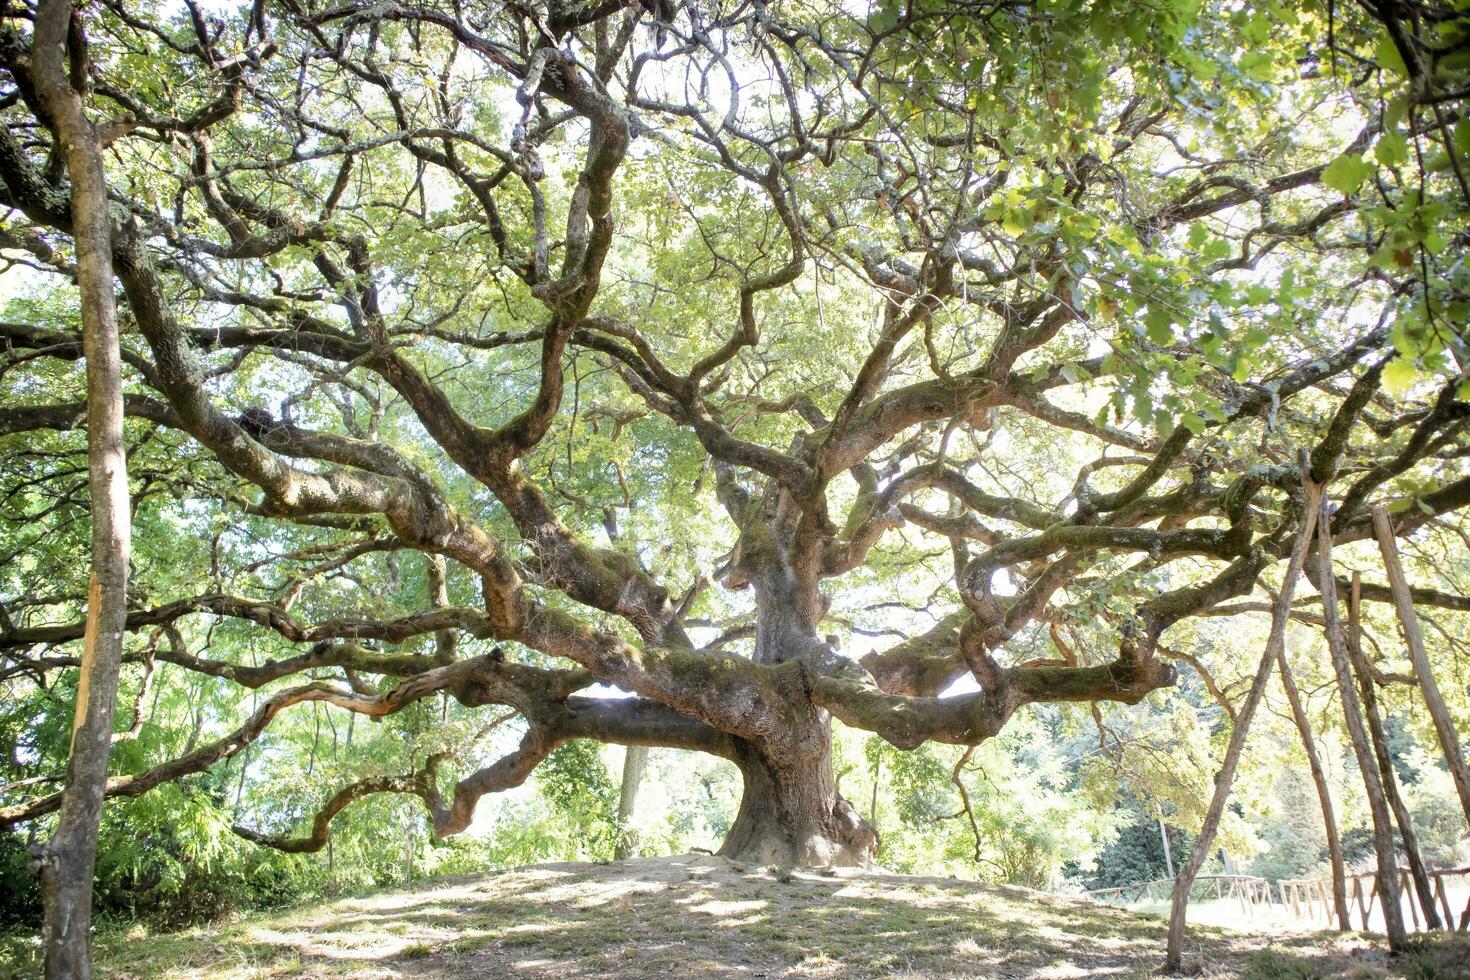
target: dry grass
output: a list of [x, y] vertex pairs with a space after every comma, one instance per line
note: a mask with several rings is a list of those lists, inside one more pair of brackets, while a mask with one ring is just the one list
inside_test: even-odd
[[[1055, 980], [1084, 977], [1143, 977], [1157, 971], [1165, 929], [1158, 918], [1013, 888], [942, 879], [852, 873], [778, 872], [705, 856], [635, 860], [611, 865], [560, 864], [452, 880], [171, 935], [108, 933], [99, 938], [98, 974], [115, 978], [442, 977], [757, 978], [892, 978], [1019, 977]], [[1441, 942], [1391, 961], [1369, 937], [1310, 933], [1270, 936], [1201, 928], [1192, 935], [1188, 966], [1200, 976], [1280, 978], [1470, 977], [1470, 941]], [[26, 948], [0, 946], [0, 977], [9, 969], [26, 975]]]

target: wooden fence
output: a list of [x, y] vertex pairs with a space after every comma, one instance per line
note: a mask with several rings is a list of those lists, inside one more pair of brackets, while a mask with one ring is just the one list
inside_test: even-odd
[[[1241, 905], [1242, 911], [1249, 915], [1259, 906], [1270, 903], [1270, 884], [1265, 878], [1243, 875], [1197, 876], [1190, 893], [1191, 901], [1205, 901], [1214, 899], [1235, 898]], [[1173, 879], [1157, 879], [1126, 886], [1091, 890], [1085, 893], [1091, 899], [1106, 904], [1124, 906], [1146, 901], [1153, 902], [1169, 899], [1174, 883]]]
[[[1221, 875], [1197, 877], [1189, 895], [1192, 902], [1234, 898], [1239, 902], [1243, 913], [1252, 917], [1258, 910], [1289, 909], [1294, 917], [1309, 920], [1320, 917], [1329, 927], [1335, 924], [1331, 878], [1285, 879], [1277, 882], [1277, 900], [1273, 900], [1271, 883], [1262, 877], [1240, 875]], [[1085, 893], [1093, 901], [1120, 906], [1168, 900], [1174, 883], [1172, 879], [1157, 879], [1125, 886], [1091, 890]], [[1470, 931], [1470, 900], [1457, 917], [1451, 905], [1447, 879], [1470, 878], [1470, 866], [1428, 871], [1446, 931]], [[1345, 880], [1350, 917], [1355, 910], [1361, 920], [1361, 929], [1368, 931], [1374, 904], [1379, 895], [1376, 872], [1349, 875]], [[1423, 931], [1425, 918], [1407, 868], [1399, 868], [1401, 894], [1406, 895], [1414, 930]]]
[[[1289, 905], [1297, 917], [1310, 919], [1320, 916], [1331, 925], [1334, 917], [1332, 905], [1332, 883], [1330, 878], [1281, 880], [1278, 884], [1283, 907]], [[1428, 870], [1436, 899], [1440, 907], [1444, 929], [1451, 931], [1465, 931], [1470, 928], [1470, 900], [1457, 917], [1450, 903], [1446, 879], [1470, 878], [1470, 866], [1454, 868]], [[1376, 872], [1348, 876], [1345, 880], [1350, 915], [1356, 909], [1364, 930], [1368, 929], [1374, 903], [1379, 897]], [[1413, 886], [1409, 869], [1400, 867], [1398, 872], [1400, 891], [1406, 897], [1414, 930], [1423, 930], [1425, 918], [1417, 891]]]

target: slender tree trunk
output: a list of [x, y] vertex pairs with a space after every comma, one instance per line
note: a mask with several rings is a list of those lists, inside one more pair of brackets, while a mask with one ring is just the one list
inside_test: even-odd
[[636, 810], [636, 803], [648, 757], [648, 746], [628, 746], [625, 751], [617, 817], [617, 824], [619, 836], [615, 850], [615, 859], [623, 860], [633, 855], [637, 849], [637, 833], [631, 826]]
[[1372, 819], [1378, 868], [1377, 885], [1385, 919], [1385, 926], [1391, 950], [1400, 951], [1406, 946], [1407, 938], [1400, 901], [1397, 860], [1393, 840], [1392, 825], [1375, 758], [1369, 747], [1338, 613], [1338, 602], [1332, 562], [1332, 544], [1329, 518], [1325, 508], [1320, 508], [1318, 516], [1319, 532], [1318, 555], [1326, 635], [1348, 733], [1363, 780]]
[[868, 818], [869, 824], [876, 829], [878, 823], [877, 818], [877, 810], [881, 777], [881, 767], [882, 757], [881, 753], [875, 753], [875, 758], [873, 770], [873, 782], [870, 803], [870, 812]]
[[411, 806], [405, 807], [403, 824], [404, 836], [404, 879], [406, 883], [412, 883], [414, 879], [415, 844], [416, 840], [414, 812]]
[[69, 0], [42, 0], [35, 17], [32, 65], [36, 88], [54, 123], [71, 185], [71, 205], [86, 362], [89, 477], [92, 553], [85, 632], [71, 744], [62, 801], [54, 834], [35, 856], [43, 890], [45, 974], [50, 978], [83, 978], [91, 975], [90, 942], [92, 887], [98, 829], [112, 736], [114, 708], [125, 627], [127, 570], [130, 547], [130, 520], [123, 425], [122, 378], [111, 255], [111, 227], [101, 155], [102, 139], [84, 113], [81, 93], [86, 87], [86, 65], [80, 30]]
[[1402, 568], [1389, 516], [1385, 508], [1379, 504], [1372, 511], [1375, 534], [1383, 559], [1395, 605], [1402, 627], [1415, 673], [1459, 797], [1468, 824], [1470, 824], [1470, 772], [1467, 768], [1456, 730], [1431, 669], [1406, 578]]
[[1173, 887], [1165, 966], [1168, 971], [1179, 972], [1181, 968], [1187, 903], [1193, 883], [1211, 850], [1253, 716], [1263, 696], [1284, 639], [1292, 598], [1313, 534], [1312, 515], [1318, 510], [1324, 487], [1308, 478], [1309, 468], [1304, 464], [1301, 468], [1306, 486], [1306, 500], [1301, 525], [1273, 611], [1271, 629], [1252, 686], [1237, 713], [1230, 740], [1215, 783], [1214, 793], [1198, 838]]
[[1348, 651], [1357, 679], [1369, 732], [1377, 761], [1385, 797], [1398, 825], [1414, 885], [1425, 913], [1427, 928], [1438, 929], [1442, 924], [1435, 902], [1433, 887], [1426, 870], [1411, 818], [1399, 792], [1386, 735], [1380, 715], [1371, 672], [1361, 648], [1361, 627], [1360, 618], [1361, 584], [1360, 573], [1355, 570], [1352, 576], [1352, 589], [1349, 599], [1349, 618]]
[[187, 755], [193, 751], [202, 732], [205, 711], [204, 702], [204, 684], [196, 684], [195, 705], [192, 715], [192, 722], [189, 736], [185, 744], [182, 754]]
[[243, 799], [243, 790], [247, 777], [251, 746], [247, 745], [241, 754], [241, 763], [234, 804], [234, 814], [237, 822], [241, 815], [241, 807]]
[[1352, 927], [1346, 891], [1345, 867], [1336, 817], [1325, 773], [1315, 743], [1315, 738], [1297, 687], [1288, 665], [1283, 644], [1278, 659], [1283, 687], [1287, 696], [1293, 718], [1309, 763], [1309, 767], [1319, 800], [1330, 859], [1334, 907], [1341, 931], [1350, 931]]

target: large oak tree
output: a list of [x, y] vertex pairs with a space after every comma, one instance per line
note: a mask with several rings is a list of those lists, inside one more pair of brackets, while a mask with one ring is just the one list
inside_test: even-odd
[[[86, 10], [93, 105], [134, 124], [109, 150], [113, 261], [126, 313], [126, 409], [134, 452], [152, 452], [139, 506], [172, 509], [201, 588], [135, 599], [129, 630], [173, 630], [196, 619], [240, 619], [298, 649], [262, 664], [154, 642], [146, 656], [267, 692], [242, 728], [150, 769], [109, 779], [108, 795], [136, 795], [239, 754], [291, 706], [310, 700], [377, 717], [438, 694], [524, 719], [520, 747], [482, 766], [437, 753], [415, 772], [329, 787], [310, 827], [236, 830], [288, 851], [322, 848], [337, 812], [374, 792], [420, 796], [441, 836], [465, 829], [483, 795], [517, 785], [568, 739], [700, 750], [733, 761], [745, 796], [722, 852], [763, 863], [865, 863], [880, 841], [835, 786], [832, 719], [910, 748], [932, 741], [975, 746], [1030, 703], [1137, 701], [1177, 679], [1161, 640], [1182, 619], [1259, 611], [1252, 595], [1287, 556], [1304, 519], [1299, 447], [1328, 489], [1337, 544], [1371, 539], [1370, 505], [1393, 505], [1399, 535], [1451, 527], [1470, 500], [1466, 403], [1456, 373], [1463, 346], [1463, 227], [1427, 204], [1456, 191], [1445, 168], [1423, 172], [1412, 223], [1396, 209], [1414, 184], [1407, 148], [1450, 138], [1426, 116], [1392, 112], [1352, 82], [1377, 76], [1371, 27], [1327, 6], [1146, 3], [559, 2], [503, 4], [289, 0], [227, 8], [104, 0]], [[29, 10], [4, 6], [0, 198], [5, 255], [65, 279], [76, 275], [67, 165], [34, 80]], [[0, 429], [34, 469], [27, 487], [65, 483], [66, 456], [49, 441], [82, 423], [82, 406], [46, 395], [38, 378], [81, 353], [75, 325], [43, 317], [4, 324]], [[7, 578], [4, 675], [66, 670], [82, 628], [75, 596]], [[878, 652], [863, 643], [898, 583], [935, 575], [931, 622]], [[423, 554], [421, 579], [386, 598], [327, 575], [405, 551]], [[40, 795], [0, 809], [7, 825], [53, 812], [61, 797]], [[1417, 583], [1416, 601], [1464, 610], [1470, 602], [1435, 582]], [[1065, 640], [1077, 623], [1111, 637], [1101, 658]], [[1363, 597], [1387, 603], [1388, 588], [1369, 577]], [[204, 515], [229, 515], [212, 542]], [[589, 697], [600, 682], [632, 696]]]

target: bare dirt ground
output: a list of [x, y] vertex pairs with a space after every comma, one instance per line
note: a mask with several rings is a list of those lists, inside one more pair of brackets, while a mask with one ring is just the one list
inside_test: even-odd
[[[175, 934], [115, 933], [99, 937], [98, 974], [116, 978], [410, 977], [529, 978], [868, 978], [1020, 978], [1143, 977], [1156, 973], [1162, 957], [1165, 924], [1159, 918], [1020, 889], [946, 879], [849, 872], [829, 874], [750, 867], [707, 856], [638, 859], [609, 865], [556, 864], [456, 879]], [[1443, 940], [1392, 960], [1372, 937], [1321, 933], [1259, 934], [1200, 927], [1192, 931], [1187, 967], [1201, 977], [1470, 977], [1470, 940]]]

